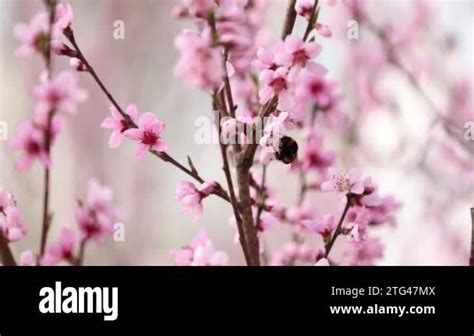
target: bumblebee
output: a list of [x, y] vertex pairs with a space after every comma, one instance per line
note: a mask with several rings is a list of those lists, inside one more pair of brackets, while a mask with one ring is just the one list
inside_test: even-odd
[[275, 154], [276, 159], [286, 164], [289, 164], [293, 162], [297, 159], [298, 147], [298, 145], [296, 141], [292, 138], [287, 136], [283, 136], [280, 140], [279, 147], [278, 151]]

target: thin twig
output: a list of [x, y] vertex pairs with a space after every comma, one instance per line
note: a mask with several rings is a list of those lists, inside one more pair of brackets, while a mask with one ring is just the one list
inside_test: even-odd
[[[82, 52], [77, 43], [72, 29], [66, 29], [64, 33], [75, 49], [78, 57], [84, 64], [87, 70], [109, 100], [121, 115], [127, 122], [131, 128], [136, 128], [138, 127], [124, 111], [120, 106], [101, 80]], [[156, 157], [160, 158], [163, 161], [171, 164], [193, 178], [201, 184], [205, 181], [194, 168], [188, 168], [181, 164], [167, 153], [163, 152], [159, 152], [151, 150], [150, 152]], [[224, 189], [217, 189], [213, 194], [229, 202], [231, 201]]]
[[282, 32], [281, 37], [283, 40], [289, 35], [293, 32], [293, 30], [296, 20], [297, 12], [296, 14], [295, 8], [296, 0], [289, 0], [286, 14]]
[[266, 187], [265, 189], [266, 180], [267, 166], [263, 164], [262, 169], [262, 175], [260, 185], [257, 191], [258, 196], [257, 197], [257, 206], [256, 225], [257, 229], [261, 229], [261, 216], [263, 211], [265, 207], [266, 195]]
[[8, 242], [3, 235], [2, 231], [0, 229], [0, 260], [3, 266], [16, 266], [16, 263], [13, 255], [10, 249]]
[[[45, 166], [44, 175], [43, 206], [42, 224], [39, 253], [39, 259], [43, 256], [45, 251], [49, 229], [51, 224], [51, 220], [52, 216], [49, 212], [50, 188], [50, 168]], [[48, 78], [51, 79], [53, 66], [52, 67], [51, 46], [50, 48], [52, 32], [55, 18], [55, 1], [45, 1], [49, 11], [49, 24], [47, 48], [43, 51], [47, 70]], [[49, 157], [51, 154], [52, 126], [55, 110], [53, 109], [48, 112], [47, 122], [45, 131], [45, 149]]]
[[84, 262], [85, 254], [85, 248], [87, 243], [87, 239], [83, 240], [82, 240], [80, 244], [79, 251], [76, 261], [76, 266], [82, 266]]
[[325, 257], [327, 258], [333, 247], [335, 242], [342, 231], [342, 225], [349, 209], [351, 207], [352, 199], [351, 195], [349, 193], [346, 197], [346, 204], [344, 209], [337, 226], [331, 238], [327, 244], [325, 248]]
[[304, 35], [303, 40], [304, 41], [306, 42], [311, 32], [314, 28], [315, 23], [315, 18], [317, 11], [318, 4], [318, 0], [316, 0], [313, 7]]

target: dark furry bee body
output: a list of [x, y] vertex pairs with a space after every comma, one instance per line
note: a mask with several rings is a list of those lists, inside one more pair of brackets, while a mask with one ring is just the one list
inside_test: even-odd
[[275, 156], [277, 160], [281, 161], [286, 164], [290, 164], [291, 163], [297, 159], [298, 147], [298, 145], [296, 141], [292, 138], [287, 136], [283, 136], [280, 140], [279, 149]]

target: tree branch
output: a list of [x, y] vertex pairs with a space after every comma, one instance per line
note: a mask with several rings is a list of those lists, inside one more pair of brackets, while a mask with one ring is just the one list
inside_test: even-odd
[[[136, 128], [138, 127], [124, 111], [120, 106], [112, 95], [105, 86], [94, 69], [83, 54], [76, 41], [73, 30], [69, 28], [64, 31], [64, 34], [71, 43], [77, 52], [77, 56], [85, 65], [87, 70], [106, 96], [108, 99], [121, 115], [127, 122], [131, 128]], [[202, 184], [205, 180], [198, 174], [197, 170], [193, 167], [188, 168], [181, 164], [167, 153], [163, 152], [157, 152], [152, 150], [151, 153], [156, 157], [165, 162], [167, 162], [179, 169]], [[230, 202], [229, 196], [227, 194], [224, 189], [217, 189], [213, 194], [229, 202]]]
[[344, 209], [337, 226], [330, 240], [326, 245], [325, 250], [325, 257], [328, 258], [329, 254], [331, 251], [333, 247], [335, 242], [342, 231], [342, 225], [349, 209], [351, 207], [352, 199], [351, 195], [349, 193], [346, 197], [347, 201]]
[[0, 229], [0, 260], [3, 266], [16, 266], [16, 263], [13, 255], [8, 244], [8, 242], [3, 235], [2, 231]]
[[[50, 188], [50, 168], [45, 166], [44, 175], [43, 206], [42, 225], [40, 240], [39, 257], [40, 259], [45, 251], [47, 241], [47, 237], [49, 230], [52, 216], [49, 212]], [[49, 27], [47, 48], [44, 51], [44, 55], [48, 77], [50, 80], [52, 76], [52, 67], [51, 46], [51, 38], [52, 30], [55, 18], [55, 13], [56, 1], [46, 1], [45, 3], [49, 13]], [[45, 149], [49, 157], [51, 154], [51, 150], [52, 124], [54, 115], [56, 111], [53, 108], [48, 114], [47, 122], [45, 131]]]
[[286, 37], [292, 33], [296, 20], [297, 12], [296, 14], [295, 8], [296, 0], [289, 0], [286, 14], [282, 32], [281, 37], [284, 40]]
[[[240, 215], [238, 203], [236, 196], [232, 178], [228, 158], [227, 151], [227, 147], [220, 138], [221, 132], [221, 128], [219, 123], [219, 141], [223, 163], [223, 169], [226, 179], [230, 196], [230, 199], [234, 214], [236, 222], [239, 235], [239, 239], [246, 261], [247, 265], [251, 265], [251, 260], [248, 249], [248, 244], [241, 216]], [[214, 109], [218, 109], [222, 115], [226, 115], [229, 113], [226, 110], [224, 96], [220, 100], [217, 95], [213, 95], [213, 101]]]

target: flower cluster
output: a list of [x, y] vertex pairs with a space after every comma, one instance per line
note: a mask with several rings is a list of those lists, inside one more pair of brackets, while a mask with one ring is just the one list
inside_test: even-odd
[[[99, 184], [95, 179], [89, 181], [85, 202], [80, 201], [78, 206], [75, 211], [75, 216], [79, 231], [79, 234], [70, 228], [64, 227], [61, 229], [57, 240], [46, 247], [45, 253], [40, 260], [40, 265], [55, 265], [59, 263], [64, 262], [74, 265], [80, 265], [83, 261], [83, 249], [88, 241], [93, 240], [99, 243], [102, 242], [107, 235], [111, 235], [114, 231], [114, 225], [118, 219], [119, 215], [118, 211], [113, 202], [113, 194], [110, 189]], [[30, 255], [26, 253], [25, 258], [29, 260], [26, 256]]]
[[71, 72], [63, 71], [53, 78], [49, 79], [46, 72], [42, 73], [40, 77], [40, 83], [34, 88], [33, 93], [36, 102], [33, 113], [34, 117], [32, 121], [25, 121], [19, 127], [16, 137], [11, 140], [10, 144], [15, 149], [23, 151], [23, 156], [17, 164], [18, 170], [24, 170], [30, 167], [34, 159], [39, 159], [45, 167], [49, 167], [51, 163], [50, 150], [63, 126], [64, 121], [61, 115], [57, 115], [58, 111], [73, 113], [76, 111], [76, 104], [85, 100], [87, 94], [77, 86], [77, 79]]
[[109, 140], [109, 148], [117, 148], [122, 142], [125, 137], [137, 142], [136, 156], [141, 159], [148, 151], [165, 152], [168, 147], [161, 137], [165, 129], [165, 123], [157, 119], [153, 113], [148, 112], [138, 117], [138, 111], [135, 105], [129, 105], [126, 110], [126, 116], [122, 115], [113, 104], [110, 108], [111, 116], [106, 118], [102, 123], [100, 127], [113, 130]]
[[76, 211], [76, 218], [80, 231], [80, 240], [83, 241], [93, 239], [99, 242], [103, 240], [104, 236], [113, 232], [113, 227], [118, 218], [118, 211], [113, 202], [113, 192], [108, 188], [100, 185], [96, 180], [92, 179], [89, 183], [85, 202], [80, 204]]
[[181, 249], [169, 251], [177, 266], [225, 266], [228, 262], [228, 257], [225, 252], [216, 250], [213, 243], [209, 238], [207, 231], [201, 230], [197, 236], [193, 239], [189, 245]]
[[197, 188], [192, 182], [186, 181], [182, 181], [176, 191], [176, 198], [181, 204], [183, 213], [194, 213], [193, 222], [197, 222], [202, 216], [203, 210], [202, 200], [209, 196], [211, 194], [219, 187], [220, 187], [218, 183], [214, 181], [204, 183], [201, 188]]
[[21, 212], [12, 194], [0, 188], [0, 229], [3, 236], [7, 241], [12, 242], [17, 241], [21, 239], [25, 236], [27, 232], [27, 228], [24, 223]]

